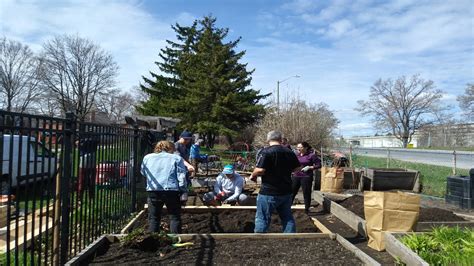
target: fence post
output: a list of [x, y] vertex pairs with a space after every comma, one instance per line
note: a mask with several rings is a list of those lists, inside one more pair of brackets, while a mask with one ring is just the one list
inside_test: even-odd
[[452, 172], [454, 177], [456, 174], [456, 168], [457, 168], [456, 164], [457, 164], [456, 152], [454, 149], [453, 154], [453, 167]]
[[131, 212], [135, 212], [137, 208], [136, 209], [137, 191], [136, 182], [137, 178], [140, 173], [139, 168], [138, 154], [139, 136], [139, 129], [137, 125], [134, 125], [134, 134], [133, 159], [133, 173], [131, 183]]
[[353, 168], [353, 164], [352, 155], [353, 150], [352, 145], [350, 145], [349, 150], [349, 167], [352, 168]]
[[60, 256], [60, 264], [63, 265], [67, 262], [68, 258], [69, 231], [70, 193], [70, 183], [72, 178], [73, 164], [72, 158], [73, 148], [74, 135], [75, 131], [75, 114], [69, 111], [66, 115], [66, 120], [63, 139], [64, 143], [63, 159], [62, 163], [61, 188], [61, 221], [60, 225], [61, 229]]
[[390, 148], [387, 148], [387, 164], [386, 168], [390, 168]]

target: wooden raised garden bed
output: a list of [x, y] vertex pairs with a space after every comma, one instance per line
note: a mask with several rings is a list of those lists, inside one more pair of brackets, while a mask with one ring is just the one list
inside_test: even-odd
[[[363, 170], [356, 168], [353, 169], [351, 168], [344, 167], [343, 189], [359, 189], [360, 183], [361, 178], [363, 174]], [[321, 173], [318, 169], [318, 171], [315, 171], [315, 180], [313, 188], [315, 190], [320, 190], [321, 181]]]
[[178, 235], [182, 242], [191, 242], [193, 245], [177, 248], [162, 248], [158, 250], [150, 251], [121, 246], [120, 239], [125, 235], [105, 235], [90, 245], [70, 261], [65, 265], [124, 264], [189, 264], [196, 265], [223, 264], [227, 265], [234, 264], [258, 264], [265, 265], [286, 264], [297, 265], [301, 264], [346, 265], [381, 265], [343, 238], [335, 234], [196, 234], [189, 234], [187, 235]]
[[[320, 192], [316, 191], [312, 193], [314, 200], [323, 205], [326, 210], [334, 215], [348, 225], [354, 230], [363, 236], [366, 236], [366, 225], [364, 211], [363, 196], [352, 196], [338, 203], [332, 200]], [[451, 226], [474, 227], [474, 222], [465, 219], [457, 215], [450, 211], [438, 208], [422, 208], [420, 210], [420, 214], [418, 222], [416, 226], [415, 231], [421, 232], [430, 230], [434, 226]]]
[[403, 243], [398, 240], [398, 237], [406, 235], [402, 233], [398, 233], [384, 232], [383, 235], [384, 238], [386, 251], [394, 257], [399, 259], [399, 260], [407, 265], [429, 266], [429, 264], [409, 248], [404, 245]]
[[[217, 207], [199, 206], [186, 206], [183, 211], [181, 216], [183, 233], [199, 234], [216, 233], [253, 233], [256, 207], [248, 206], [221, 206]], [[297, 233], [318, 233], [324, 231], [319, 229], [319, 225], [314, 218], [310, 217], [303, 212], [304, 208], [293, 208], [294, 217], [296, 221]], [[121, 233], [127, 233], [140, 228], [147, 229], [148, 223], [148, 211], [146, 207], [127, 227]], [[274, 233], [281, 233], [282, 230], [279, 216], [275, 213], [272, 218], [272, 223], [269, 232]], [[162, 226], [166, 229], [169, 223], [167, 215], [162, 215]]]
[[420, 174], [419, 171], [414, 170], [410, 170], [395, 168], [367, 168], [364, 173], [361, 186], [362, 190], [379, 191], [385, 191], [397, 189], [398, 190], [408, 190], [419, 193], [420, 188], [419, 178]]

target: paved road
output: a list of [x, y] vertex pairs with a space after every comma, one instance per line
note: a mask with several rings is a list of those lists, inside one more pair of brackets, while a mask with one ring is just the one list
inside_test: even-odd
[[[421, 150], [413, 149], [415, 150], [406, 149], [390, 148], [390, 157], [394, 159], [422, 163], [452, 167], [453, 165], [453, 151], [431, 150]], [[466, 169], [474, 168], [474, 152], [468, 152], [456, 151], [456, 164], [457, 168]], [[387, 148], [353, 148], [353, 153], [367, 156], [376, 157], [387, 158], [388, 151]], [[341, 148], [340, 151], [348, 152], [349, 148]]]

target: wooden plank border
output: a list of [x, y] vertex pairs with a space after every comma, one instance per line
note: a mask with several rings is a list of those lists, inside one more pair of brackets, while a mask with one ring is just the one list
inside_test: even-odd
[[122, 234], [124, 234], [130, 231], [130, 229], [136, 222], [139, 219], [143, 216], [145, 215], [145, 209], [143, 209], [119, 232]]
[[317, 219], [313, 217], [311, 217], [312, 220], [316, 227], [323, 233], [332, 234], [332, 232], [324, 225]]
[[366, 221], [352, 212], [348, 210], [340, 205], [324, 196], [321, 192], [317, 191], [313, 191], [313, 199], [323, 206], [324, 209], [329, 212], [335, 216], [350, 227], [361, 235], [365, 237], [367, 236], [366, 229]]
[[102, 236], [97, 239], [97, 240], [90, 244], [84, 249], [74, 257], [65, 264], [65, 265], [70, 266], [81, 265], [82, 260], [83, 261], [94, 253], [101, 246], [109, 242], [110, 243], [114, 241], [112, 240], [111, 240], [109, 235], [102, 235]]
[[404, 235], [402, 234], [394, 234], [390, 232], [383, 232], [383, 235], [385, 243], [386, 251], [395, 258], [399, 259], [403, 262], [408, 265], [419, 265], [428, 266], [430, 265], [409, 248], [407, 247], [397, 239], [396, 235]]
[[[215, 211], [236, 210], [250, 210], [255, 211], [257, 206], [186, 206], [183, 208], [186, 212], [195, 213], [202, 213], [211, 211]], [[130, 233], [130, 227], [131, 229], [140, 218], [145, 215], [145, 210], [146, 212], [149, 206], [145, 204], [144, 209], [122, 229], [120, 233], [123, 234]], [[295, 210], [304, 210], [304, 205], [295, 205], [290, 209]], [[323, 232], [318, 225], [315, 224], [315, 228], [316, 227]], [[166, 210], [166, 206], [162, 209]], [[313, 222], [314, 224], [314, 219]]]
[[[313, 191], [313, 199], [323, 206], [325, 210], [331, 213], [354, 230], [363, 236], [367, 237], [366, 225], [366, 221], [351, 211], [347, 209], [339, 204], [331, 200], [322, 193], [318, 191]], [[450, 227], [457, 226], [465, 227], [474, 228], [474, 221], [457, 221], [453, 222], [447, 221], [445, 222], [418, 222], [415, 227], [415, 231], [418, 232], [430, 231], [434, 226], [446, 226]], [[464, 218], [466, 217], [460, 216]]]
[[[204, 239], [241, 239], [316, 239], [327, 238], [336, 241], [346, 249], [351, 252], [364, 263], [367, 265], [381, 265], [361, 250], [339, 235], [332, 233], [297, 233], [289, 234], [273, 233], [259, 234], [251, 233], [249, 234], [184, 234], [172, 235], [180, 238], [181, 241], [190, 241], [197, 237]], [[73, 266], [80, 265], [93, 254], [103, 245], [115, 242], [127, 235], [123, 234], [113, 234], [111, 235], [103, 235], [66, 263], [67, 266]]]
[[340, 244], [353, 253], [361, 260], [366, 264], [364, 265], [370, 265], [377, 266], [382, 265], [379, 263], [367, 254], [365, 253], [347, 240], [343, 237], [337, 234], [336, 235], [336, 239]]

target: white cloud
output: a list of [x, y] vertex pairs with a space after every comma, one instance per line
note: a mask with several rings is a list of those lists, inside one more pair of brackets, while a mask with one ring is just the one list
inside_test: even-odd
[[[57, 34], [77, 34], [82, 37], [91, 39], [113, 55], [120, 67], [120, 73], [118, 79], [121, 88], [126, 89], [139, 84], [142, 75], [147, 75], [149, 70], [157, 71], [154, 63], [158, 58], [159, 49], [165, 46], [165, 40], [175, 37], [168, 22], [162, 22], [141, 8], [140, 3], [133, 1], [60, 1], [56, 2], [40, 1], [29, 1], [25, 2], [7, 1], [2, 4], [1, 22], [2, 35], [25, 42], [37, 51], [41, 49], [41, 44], [46, 40]], [[178, 15], [178, 19], [185, 20], [192, 16], [185, 13]]]
[[353, 123], [351, 124], [347, 124], [339, 126], [340, 131], [341, 130], [348, 131], [353, 131], [368, 130], [372, 129], [372, 124], [370, 123]]
[[189, 25], [193, 23], [197, 18], [196, 16], [190, 13], [186, 12], [181, 12], [177, 17], [177, 23], [178, 23], [182, 25]]
[[352, 23], [348, 20], [344, 19], [343, 20], [339, 20], [329, 25], [329, 29], [327, 32], [327, 36], [331, 38], [339, 38], [346, 34], [352, 27]]

